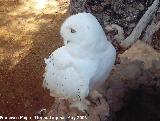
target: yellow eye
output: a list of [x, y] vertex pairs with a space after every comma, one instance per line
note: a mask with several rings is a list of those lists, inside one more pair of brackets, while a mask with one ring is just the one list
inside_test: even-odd
[[71, 29], [71, 33], [75, 33], [76, 31], [76, 29], [75, 31], [72, 27]]

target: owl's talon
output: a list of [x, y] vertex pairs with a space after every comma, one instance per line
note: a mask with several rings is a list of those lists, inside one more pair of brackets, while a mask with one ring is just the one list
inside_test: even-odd
[[101, 105], [101, 98], [104, 96], [102, 94], [95, 90], [90, 94], [90, 96], [91, 98], [97, 102], [98, 101]]
[[99, 121], [101, 121], [101, 116], [98, 114]]
[[85, 112], [89, 110], [88, 105], [90, 105], [90, 102], [87, 100], [82, 100], [84, 101], [79, 101], [75, 102], [69, 106], [71, 107], [69, 108], [76, 108], [81, 111], [85, 113], [87, 113]]
[[99, 103], [100, 105], [101, 103], [101, 101], [99, 97], [97, 99]]
[[84, 110], [87, 115], [88, 117], [89, 115], [89, 114], [87, 110]]

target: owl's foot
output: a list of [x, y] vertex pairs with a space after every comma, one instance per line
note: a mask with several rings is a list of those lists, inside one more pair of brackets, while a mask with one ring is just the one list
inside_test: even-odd
[[101, 93], [96, 90], [95, 89], [92, 93], [92, 95], [91, 95], [93, 99], [100, 98], [104, 97], [103, 96]]
[[81, 111], [85, 113], [88, 113], [89, 109], [88, 107], [90, 104], [90, 102], [88, 100], [84, 99], [83, 101], [79, 101], [75, 102], [69, 106], [71, 107], [69, 108], [76, 108]]
[[97, 100], [100, 104], [101, 102], [102, 97], [103, 99], [103, 95], [97, 91], [95, 90], [90, 94], [91, 100], [93, 100], [94, 103], [94, 101], [97, 102]]

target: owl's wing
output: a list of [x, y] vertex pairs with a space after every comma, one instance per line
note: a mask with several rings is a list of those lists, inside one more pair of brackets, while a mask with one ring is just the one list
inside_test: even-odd
[[65, 48], [66, 47], [62, 47], [58, 49], [51, 54], [48, 59], [44, 59], [46, 64], [44, 77], [43, 86], [49, 89], [51, 93], [54, 97], [58, 97], [63, 99], [68, 98], [76, 99], [79, 98], [84, 98], [88, 95], [89, 91], [89, 85], [80, 73], [75, 69], [72, 61], [73, 61], [72, 57], [69, 55]]

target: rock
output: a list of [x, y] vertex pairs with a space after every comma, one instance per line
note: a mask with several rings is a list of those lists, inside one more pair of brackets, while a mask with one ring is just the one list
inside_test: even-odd
[[120, 59], [122, 63], [126, 63], [127, 61], [132, 62], [136, 60], [139, 60], [144, 62], [144, 64], [145, 68], [149, 68], [152, 67], [152, 61], [155, 60], [160, 60], [160, 53], [156, 52], [152, 47], [141, 41], [137, 41], [134, 45], [133, 43], [133, 46], [124, 52], [123, 54], [119, 55]]
[[108, 103], [109, 103], [110, 109], [111, 111], [115, 112], [119, 110], [120, 110], [123, 105], [123, 101], [122, 100], [123, 98], [126, 94], [129, 89], [135, 89], [137, 88], [139, 84], [137, 79], [142, 75], [143, 70], [144, 66], [142, 61], [135, 61], [133, 62], [123, 63], [115, 65], [114, 69], [113, 69], [112, 73], [108, 79], [106, 83], [107, 89], [106, 95]]
[[100, 98], [100, 102], [96, 102], [96, 105], [91, 107], [90, 111], [91, 109], [91, 111], [87, 121], [89, 120], [90, 121], [100, 121], [106, 119], [108, 116], [109, 118], [109, 108], [108, 101], [107, 103], [105, 98]]
[[137, 41], [134, 45], [119, 56], [120, 58], [120, 64], [116, 64], [112, 71], [112, 72], [106, 83], [107, 90], [106, 91], [106, 95], [108, 103], [110, 107], [110, 111], [113, 112], [119, 111], [123, 105], [123, 98], [128, 95], [126, 94], [131, 90], [139, 88], [140, 85], [143, 85], [147, 87], [154, 86], [160, 87], [160, 53], [156, 52], [153, 48], [143, 42], [139, 41]]
[[[113, 87], [113, 85], [115, 86], [115, 85], [119, 86], [122, 85], [122, 80], [124, 83], [124, 80], [126, 84], [128, 82], [126, 81], [132, 80], [136, 80], [141, 74], [143, 70], [143, 62], [141, 61], [137, 61], [139, 60], [131, 62], [118, 64], [114, 67], [113, 74], [109, 77], [108, 81], [109, 80], [107, 83], [111, 86]], [[119, 82], [115, 82], [117, 81], [119, 80]], [[114, 83], [115, 83], [115, 84], [111, 84]]]
[[[91, 104], [89, 107], [89, 112], [85, 113], [77, 110], [78, 109], [71, 109], [70, 110], [68, 101], [65, 101], [63, 100], [55, 102], [53, 106], [51, 108], [48, 114], [47, 115], [48, 118], [52, 117], [52, 118], [56, 118], [57, 116], [57, 120], [58, 121], [62, 121], [61, 117], [62, 118], [64, 118], [68, 121], [76, 120], [77, 121], [100, 121], [108, 117], [109, 115], [109, 107], [108, 103], [107, 103], [105, 98], [100, 98], [100, 102], [98, 101], [94, 102], [94, 104]], [[47, 121], [53, 121], [49, 119], [46, 119], [48, 120], [44, 120]], [[41, 121], [45, 121], [43, 120], [38, 120]], [[53, 119], [55, 120], [56, 120], [56, 119]]]

